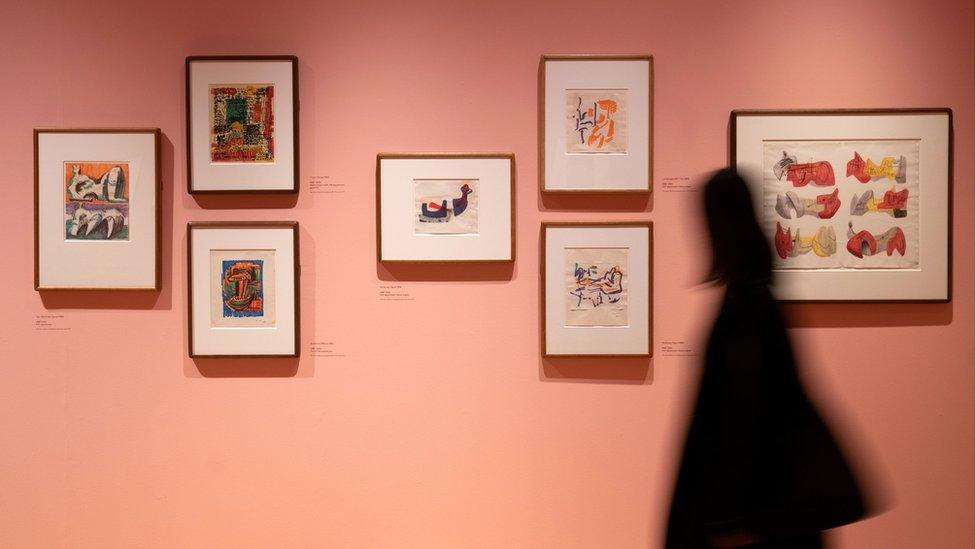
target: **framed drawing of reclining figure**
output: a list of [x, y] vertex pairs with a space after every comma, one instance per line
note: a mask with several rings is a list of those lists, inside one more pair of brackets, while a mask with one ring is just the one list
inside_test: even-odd
[[35, 290], [159, 290], [161, 286], [160, 249], [160, 130], [155, 128], [135, 129], [38, 129], [34, 130], [35, 176]]
[[541, 228], [542, 350], [545, 357], [599, 356], [610, 357], [649, 357], [652, 353], [652, 224], [648, 222], [615, 222], [595, 223], [573, 222], [543, 222]]
[[190, 222], [187, 227], [189, 356], [194, 357], [297, 357], [299, 353], [299, 243], [297, 222]]
[[946, 301], [950, 300], [951, 246], [951, 180], [952, 118], [950, 109], [879, 109], [865, 110], [732, 111], [731, 118], [731, 163], [752, 187], [756, 214], [774, 252], [774, 295], [784, 301]]

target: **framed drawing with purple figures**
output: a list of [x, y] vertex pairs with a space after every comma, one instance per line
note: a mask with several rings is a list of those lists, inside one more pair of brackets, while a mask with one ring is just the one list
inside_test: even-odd
[[382, 153], [377, 156], [376, 176], [377, 214], [377, 259], [386, 262], [502, 262], [515, 261], [514, 208], [514, 155], [509, 153]]
[[732, 111], [731, 118], [731, 163], [751, 185], [757, 216], [770, 241], [774, 265], [774, 294], [783, 301], [948, 301], [951, 296], [951, 185], [952, 117], [950, 109], [879, 109], [861, 110]]
[[188, 272], [188, 326], [189, 356], [194, 357], [297, 357], [299, 352], [299, 246], [297, 222], [192, 222], [187, 225]]
[[191, 56], [186, 58], [187, 187], [190, 194], [248, 193], [298, 193], [298, 91], [297, 58], [293, 56]]
[[652, 353], [652, 224], [648, 222], [618, 222], [596, 223], [568, 222], [545, 222], [541, 225], [542, 349], [544, 357], [598, 356], [649, 357]]
[[160, 129], [34, 129], [35, 223], [35, 290], [159, 290], [161, 286], [160, 206]]
[[650, 192], [652, 179], [653, 59], [648, 55], [542, 55], [539, 69], [539, 165], [540, 187], [543, 192]]

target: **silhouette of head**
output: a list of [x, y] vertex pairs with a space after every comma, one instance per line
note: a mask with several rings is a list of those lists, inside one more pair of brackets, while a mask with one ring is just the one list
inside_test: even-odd
[[712, 248], [712, 267], [708, 279], [727, 283], [754, 282], [769, 283], [772, 275], [772, 257], [769, 245], [755, 216], [752, 199], [746, 182], [732, 169], [724, 169], [715, 173], [707, 183], [704, 190], [704, 207]]

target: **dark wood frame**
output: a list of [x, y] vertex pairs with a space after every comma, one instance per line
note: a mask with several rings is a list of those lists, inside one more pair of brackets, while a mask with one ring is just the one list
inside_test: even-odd
[[[162, 178], [161, 173], [161, 132], [159, 128], [72, 128], [68, 129], [48, 128], [34, 128], [33, 133], [34, 165], [34, 290], [39, 291], [94, 291], [160, 291], [162, 285], [161, 236], [162, 232], [161, 217], [162, 210], [161, 197]], [[88, 133], [103, 134], [140, 134], [149, 133], [154, 135], [154, 149], [155, 165], [154, 169], [155, 201], [155, 251], [154, 255], [155, 267], [154, 287], [41, 287], [39, 259], [40, 252], [39, 235], [39, 135], [44, 133], [84, 134]]]
[[[426, 153], [401, 153], [386, 152], [377, 154], [376, 161], [376, 253], [377, 261], [385, 263], [450, 263], [454, 264], [469, 263], [507, 263], [515, 261], [516, 253], [516, 174], [515, 157], [514, 153], [498, 152], [482, 152], [468, 153], [448, 152]], [[510, 164], [510, 259], [502, 259], [445, 260], [441, 259], [421, 260], [405, 260], [383, 259], [382, 254], [382, 232], [381, 221], [382, 217], [381, 198], [381, 161], [389, 159], [425, 160], [430, 159], [508, 159]]]
[[[188, 353], [191, 358], [296, 358], [300, 356], [300, 276], [301, 272], [300, 263], [299, 224], [295, 221], [230, 221], [196, 222], [187, 222], [186, 234], [187, 250], [187, 307], [188, 329]], [[293, 232], [294, 276], [294, 354], [238, 354], [202, 355], [194, 353], [193, 338], [193, 246], [192, 231], [199, 228], [206, 229], [210, 228], [227, 229], [238, 228], [242, 229], [269, 228], [291, 228]]]
[[[538, 74], [538, 174], [540, 192], [557, 194], [562, 193], [576, 194], [580, 193], [601, 194], [636, 193], [651, 193], [653, 188], [654, 114], [654, 65], [653, 56], [648, 54], [614, 55], [592, 54], [543, 54], [540, 59]], [[649, 65], [648, 84], [648, 177], [646, 188], [638, 189], [546, 189], [545, 158], [545, 104], [546, 64], [551, 61], [647, 61]]]
[[[231, 55], [227, 56], [188, 56], [185, 60], [185, 94], [187, 190], [188, 194], [211, 195], [234, 194], [294, 194], [299, 192], [300, 141], [299, 122], [299, 110], [300, 106], [299, 95], [298, 62], [297, 56], [291, 55], [270, 55], [248, 56]], [[293, 138], [294, 168], [292, 189], [240, 189], [194, 190], [192, 183], [192, 139], [191, 86], [190, 82], [191, 64], [196, 61], [211, 62], [238, 62], [242, 61], [261, 62], [290, 62], [292, 66]]]
[[[618, 221], [596, 222], [553, 222], [543, 221], [540, 226], [540, 307], [541, 329], [541, 349], [543, 358], [649, 358], [653, 356], [654, 343], [653, 336], [653, 324], [654, 314], [653, 305], [654, 273], [653, 269], [654, 245], [653, 222], [649, 221]], [[624, 354], [553, 354], [548, 353], [546, 342], [546, 301], [547, 297], [546, 280], [546, 245], [547, 231], [549, 227], [556, 228], [603, 228], [646, 227], [648, 231], [648, 353]]]
[[836, 109], [737, 109], [731, 111], [729, 125], [729, 167], [735, 169], [737, 165], [736, 153], [737, 149], [736, 137], [738, 117], [755, 116], [836, 116], [840, 115], [865, 116], [917, 115], [946, 114], [948, 123], [947, 152], [947, 226], [947, 272], [946, 299], [870, 299], [856, 300], [822, 299], [801, 300], [783, 299], [778, 301], [785, 303], [946, 303], [952, 300], [953, 244], [953, 178], [954, 138], [952, 109], [947, 107], [939, 108], [858, 108]]

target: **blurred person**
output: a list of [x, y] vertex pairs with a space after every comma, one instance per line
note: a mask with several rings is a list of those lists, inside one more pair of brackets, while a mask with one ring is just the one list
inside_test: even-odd
[[822, 531], [861, 519], [866, 513], [863, 495], [836, 441], [804, 392], [782, 315], [770, 291], [772, 260], [770, 247], [756, 219], [747, 183], [732, 169], [715, 172], [704, 188], [704, 207], [711, 244], [712, 264], [709, 281], [726, 286], [724, 299], [708, 340], [700, 386], [672, 499], [665, 546], [669, 548], [714, 548], [737, 547], [806, 549], [823, 547]]

